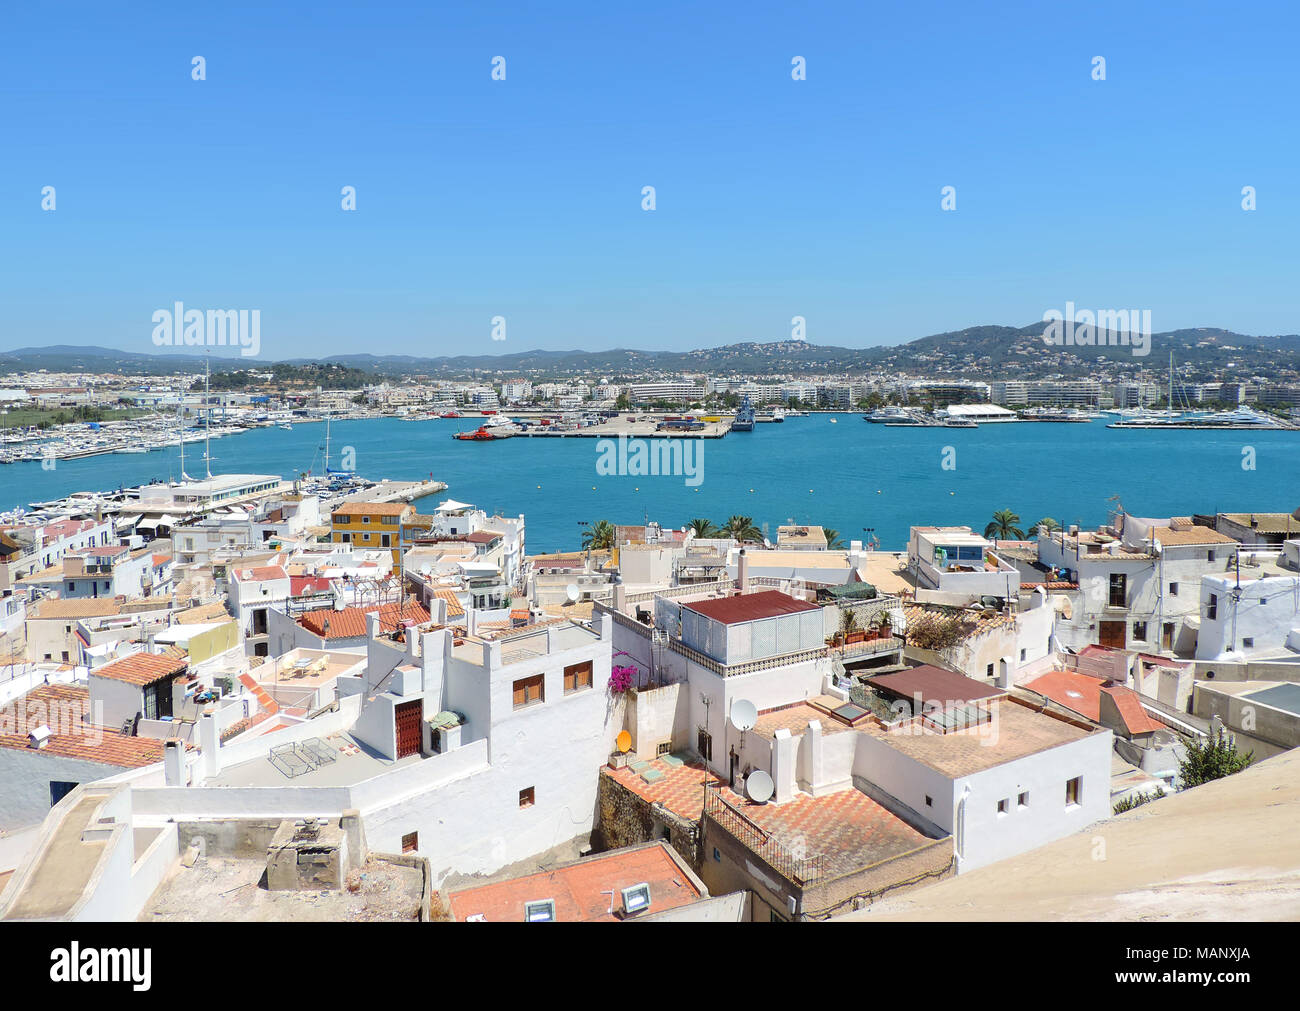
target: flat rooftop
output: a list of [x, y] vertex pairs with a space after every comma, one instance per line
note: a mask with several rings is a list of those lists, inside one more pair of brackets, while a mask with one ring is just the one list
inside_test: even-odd
[[611, 778], [648, 803], [660, 803], [674, 815], [692, 821], [699, 821], [703, 810], [705, 785], [721, 783], [720, 779], [698, 761], [685, 755], [671, 756], [671, 760], [657, 759], [643, 763], [637, 762], [618, 770], [603, 766], [600, 773]]
[[303, 767], [291, 757], [272, 763], [271, 748], [279, 747], [273, 734], [266, 737], [266, 753], [258, 757], [226, 768], [216, 777], [209, 779], [205, 785], [209, 787], [332, 787], [351, 786], [392, 770], [424, 760], [418, 753], [395, 761], [386, 759], [346, 732], [318, 739], [324, 748], [336, 757], [334, 762], [319, 762], [316, 766], [291, 777], [281, 770], [281, 766], [289, 765], [295, 769]]
[[785, 803], [757, 803], [741, 797], [724, 787], [720, 791], [729, 804], [770, 836], [771, 841], [793, 856], [820, 859], [825, 878], [833, 878], [905, 854], [935, 842], [852, 786], [817, 798], [801, 793]]
[[1089, 728], [1040, 712], [1007, 698], [994, 700], [986, 704], [993, 718], [989, 723], [947, 733], [905, 730], [889, 732], [873, 724], [865, 725], [861, 731], [877, 737], [899, 752], [951, 778], [974, 774], [1060, 745], [1083, 739], [1094, 733], [1108, 732], [1095, 728]]
[[300, 688], [307, 692], [331, 683], [343, 674], [359, 665], [365, 666], [366, 658], [362, 655], [297, 648], [277, 658], [269, 658], [262, 665], [250, 669], [249, 673], [256, 682], [266, 687]]
[[383, 861], [370, 856], [359, 870], [362, 876], [359, 890], [354, 893], [347, 890], [269, 891], [263, 884], [266, 859], [201, 857], [188, 869], [178, 861], [146, 904], [138, 919], [143, 922], [302, 922], [343, 921], [348, 922], [415, 921], [419, 917], [423, 885], [421, 869]]
[[796, 736], [803, 734], [811, 721], [818, 720], [825, 735], [851, 730], [851, 726], [831, 715], [836, 710], [841, 709], [847, 704], [838, 699], [830, 696], [820, 696], [806, 702], [802, 702], [759, 715], [752, 732], [772, 739], [778, 729], [786, 729]]

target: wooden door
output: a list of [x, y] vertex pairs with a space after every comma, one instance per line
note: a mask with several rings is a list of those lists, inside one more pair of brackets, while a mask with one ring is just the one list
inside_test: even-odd
[[419, 752], [421, 744], [421, 729], [422, 701], [416, 700], [397, 705], [395, 711], [397, 750], [397, 758], [400, 759]]
[[1127, 623], [1123, 621], [1100, 621], [1099, 626], [1099, 641], [1102, 646], [1122, 649], [1126, 647], [1126, 635]]

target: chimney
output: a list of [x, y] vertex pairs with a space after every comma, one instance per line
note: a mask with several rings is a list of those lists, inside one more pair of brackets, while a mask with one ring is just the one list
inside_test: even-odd
[[626, 606], [626, 589], [625, 585], [621, 583], [616, 583], [613, 588], [613, 606], [616, 611], [623, 612]]
[[738, 559], [737, 581], [741, 593], [748, 593], [750, 588], [748, 565], [748, 561], [745, 548], [741, 547]]
[[170, 787], [185, 786], [184, 775], [184, 753], [182, 743], [177, 739], [169, 739], [164, 741], [164, 767], [165, 785]]

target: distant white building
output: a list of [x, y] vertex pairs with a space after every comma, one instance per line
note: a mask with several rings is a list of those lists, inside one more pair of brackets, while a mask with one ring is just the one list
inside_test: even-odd
[[1201, 578], [1199, 632], [1197, 638], [1195, 655], [1197, 660], [1258, 659], [1282, 656], [1300, 658], [1300, 576], [1276, 576], [1268, 578], [1239, 580], [1229, 575], [1206, 575]]

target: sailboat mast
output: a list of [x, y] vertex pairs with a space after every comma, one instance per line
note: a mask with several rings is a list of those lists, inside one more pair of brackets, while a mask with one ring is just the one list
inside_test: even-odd
[[329, 474], [330, 442], [330, 416], [327, 412], [326, 423], [327, 423], [326, 434], [324, 459], [325, 467], [325, 474], [327, 478]]
[[211, 480], [210, 433], [210, 417], [211, 413], [210, 396], [210, 350], [205, 359], [205, 394], [204, 398], [205, 416], [205, 467], [207, 479]]

